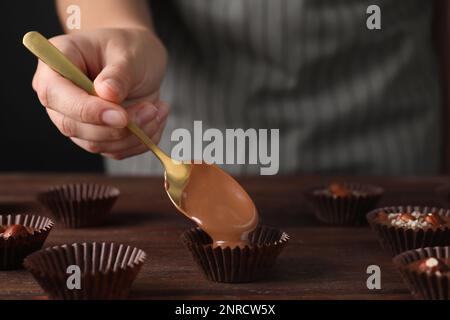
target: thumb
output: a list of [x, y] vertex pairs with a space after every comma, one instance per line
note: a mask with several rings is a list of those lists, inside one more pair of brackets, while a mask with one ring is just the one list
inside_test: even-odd
[[128, 95], [130, 88], [131, 79], [130, 75], [130, 71], [127, 63], [123, 62], [109, 64], [99, 73], [94, 82], [94, 86], [98, 96], [106, 100], [116, 103], [121, 103]]

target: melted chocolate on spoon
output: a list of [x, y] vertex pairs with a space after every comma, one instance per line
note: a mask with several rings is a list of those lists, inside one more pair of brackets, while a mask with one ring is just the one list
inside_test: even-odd
[[193, 164], [188, 182], [184, 188], [181, 199], [180, 208], [185, 214], [199, 225], [213, 240], [213, 246], [229, 247], [244, 246], [248, 244], [248, 234], [256, 228], [259, 219], [255, 205], [244, 189], [229, 175], [214, 165], [210, 165], [205, 163]]

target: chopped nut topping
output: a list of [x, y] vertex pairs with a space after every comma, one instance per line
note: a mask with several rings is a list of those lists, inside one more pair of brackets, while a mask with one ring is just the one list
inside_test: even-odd
[[[417, 211], [414, 211], [410, 213], [391, 213], [387, 215], [387, 221], [390, 225], [398, 227], [402, 227], [414, 229], [422, 228], [437, 227], [444, 225], [446, 222], [441, 216], [436, 213], [421, 213]], [[378, 218], [382, 221], [386, 221], [385, 212], [378, 213]]]

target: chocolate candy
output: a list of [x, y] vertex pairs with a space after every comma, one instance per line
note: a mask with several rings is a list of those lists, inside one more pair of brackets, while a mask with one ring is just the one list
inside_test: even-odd
[[418, 265], [418, 270], [421, 272], [441, 272], [441, 273], [450, 271], [450, 267], [443, 261], [441, 259], [435, 258], [429, 258], [422, 260]]
[[[416, 211], [410, 212], [412, 213], [406, 212], [396, 213], [392, 213], [388, 215], [388, 220], [389, 224], [398, 227], [404, 227], [414, 229], [433, 228], [437, 228], [448, 224], [450, 222], [436, 212], [423, 213]], [[387, 220], [382, 220], [385, 222]]]
[[400, 219], [405, 222], [416, 220], [416, 218], [409, 213], [404, 213], [400, 215]]
[[329, 188], [330, 193], [332, 193], [332, 195], [340, 197], [346, 197], [350, 195], [351, 195], [351, 191], [348, 188], [341, 184], [336, 183], [332, 183], [331, 185], [330, 183], [328, 190]]
[[379, 213], [378, 211], [377, 217], [380, 222], [385, 222], [389, 221], [389, 217], [387, 213], [384, 211], [380, 211]]
[[439, 226], [443, 224], [445, 224], [445, 222], [442, 218], [442, 217], [438, 215], [433, 213], [428, 213], [424, 220], [432, 226]]
[[6, 227], [2, 235], [3, 238], [5, 239], [9, 239], [10, 237], [17, 238], [25, 237], [29, 235], [30, 233], [26, 227], [21, 225], [15, 224], [14, 224]]

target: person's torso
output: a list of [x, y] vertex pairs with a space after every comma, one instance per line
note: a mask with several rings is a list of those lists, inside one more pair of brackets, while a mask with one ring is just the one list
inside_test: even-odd
[[[383, 174], [432, 173], [439, 168], [440, 131], [439, 126], [440, 104], [436, 63], [431, 41], [432, 2], [419, 0], [382, 0], [376, 1], [334, 0], [176, 0], [172, 1], [156, 1], [152, 8], [156, 26], [170, 53], [169, 67], [162, 89], [162, 97], [170, 103], [172, 111], [161, 145], [169, 153], [174, 144], [169, 137], [176, 128], [192, 128], [194, 120], [201, 120], [204, 128], [216, 128], [223, 131], [227, 128], [280, 129], [280, 173], [351, 173]], [[149, 154], [117, 163], [112, 161], [109, 166], [114, 172], [152, 172], [160, 166]], [[381, 8], [381, 30], [368, 30], [366, 8], [374, 3]], [[258, 166], [232, 165], [225, 168], [233, 173], [259, 173]]]

